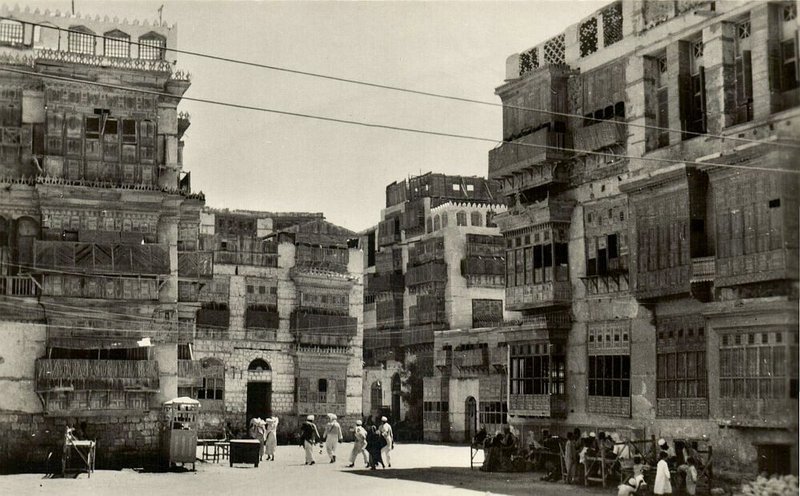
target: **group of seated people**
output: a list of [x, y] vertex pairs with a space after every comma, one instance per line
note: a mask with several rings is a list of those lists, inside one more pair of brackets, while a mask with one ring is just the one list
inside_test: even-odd
[[481, 428], [473, 439], [472, 446], [476, 449], [483, 449], [485, 453], [484, 462], [480, 470], [489, 472], [498, 471], [514, 471], [515, 455], [518, 449], [518, 439], [511, 430], [509, 425], [505, 425], [502, 432], [498, 431], [494, 436], [489, 435], [486, 430], [485, 426], [481, 426]]
[[594, 432], [582, 433], [578, 427], [567, 434], [566, 439], [552, 435], [545, 429], [538, 440], [530, 433], [528, 446], [520, 446], [518, 439], [507, 424], [502, 432], [498, 431], [495, 436], [489, 435], [483, 425], [473, 440], [473, 448], [486, 450], [482, 471], [506, 471], [537, 470], [545, 473], [541, 480], [554, 481], [563, 480], [569, 484], [585, 483], [586, 477], [599, 478], [604, 475], [607, 481], [618, 480], [632, 487], [634, 492], [644, 485], [644, 474], [658, 463], [660, 452], [664, 452], [670, 469], [678, 474], [680, 484], [689, 479], [698, 479], [692, 473], [702, 469], [702, 459], [699, 453], [687, 443], [676, 439], [672, 447], [663, 439], [659, 439], [657, 452], [643, 455], [626, 439], [621, 439], [617, 433]]

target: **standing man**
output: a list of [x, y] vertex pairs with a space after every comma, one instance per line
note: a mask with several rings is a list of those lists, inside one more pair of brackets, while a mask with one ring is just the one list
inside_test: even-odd
[[330, 463], [334, 463], [336, 460], [336, 451], [339, 442], [341, 442], [343, 437], [341, 427], [337, 420], [337, 416], [332, 413], [328, 414], [329, 421], [325, 428], [324, 433], [327, 454], [330, 458]]
[[319, 438], [319, 434], [316, 426], [314, 423], [314, 415], [308, 415], [306, 420], [301, 427], [301, 439], [303, 447], [305, 451], [305, 465], [311, 465], [315, 464], [313, 456], [313, 449]]
[[354, 432], [355, 439], [353, 449], [350, 456], [350, 464], [347, 466], [350, 468], [354, 467], [355, 461], [360, 453], [363, 457], [364, 462], [366, 467], [370, 467], [368, 455], [366, 450], [367, 440], [366, 441], [367, 431], [363, 428], [361, 420], [357, 420]]
[[391, 459], [390, 452], [393, 448], [393, 433], [392, 428], [388, 421], [387, 417], [383, 416], [381, 419], [380, 433], [386, 442], [386, 445], [381, 449], [382, 457], [386, 463], [389, 468], [391, 467]]

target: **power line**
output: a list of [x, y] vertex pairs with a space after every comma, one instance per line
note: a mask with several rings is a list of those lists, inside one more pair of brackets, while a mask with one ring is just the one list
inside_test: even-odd
[[[618, 159], [633, 159], [648, 162], [654, 162], [686, 165], [709, 166], [746, 170], [753, 170], [794, 174], [800, 175], [800, 170], [782, 169], [746, 165], [724, 164], [709, 162], [617, 154], [579, 149], [513, 141], [508, 141], [468, 135], [435, 131], [358, 121], [301, 113], [227, 102], [202, 98], [182, 96], [182, 100], [234, 108], [275, 114], [370, 128], [398, 131], [418, 134], [511, 145], [529, 147], [538, 149], [568, 152]], [[79, 79], [5, 67], [0, 67], [1, 71], [43, 78], [140, 93], [176, 99], [176, 96], [165, 92]]]
[[[605, 119], [564, 112], [506, 104], [419, 90], [349, 78], [335, 76], [249, 61], [199, 52], [174, 48], [165, 47], [162, 48], [166, 51], [219, 61], [322, 79], [393, 91], [467, 103], [540, 113], [556, 116], [577, 118], [583, 121], [601, 122]], [[761, 140], [739, 137], [696, 132], [651, 125], [634, 123], [624, 123], [630, 127], [680, 133], [685, 136], [714, 138], [718, 139], [748, 143], [765, 143], [777, 146], [792, 148], [800, 148], [799, 144], [776, 142], [766, 142]], [[23, 21], [10, 17], [0, 17], [0, 19], [11, 20], [43, 28], [85, 35], [85, 33], [59, 27], [28, 21]], [[153, 47], [140, 42], [128, 41], [132, 45]], [[119, 39], [102, 35], [92, 35], [103, 40], [110, 39]]]

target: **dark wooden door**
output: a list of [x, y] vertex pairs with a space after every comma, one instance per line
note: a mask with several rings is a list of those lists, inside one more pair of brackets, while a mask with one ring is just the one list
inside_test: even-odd
[[258, 417], [264, 419], [272, 415], [271, 406], [271, 396], [272, 390], [270, 382], [251, 382], [247, 384], [247, 409], [246, 413], [248, 425], [251, 418]]

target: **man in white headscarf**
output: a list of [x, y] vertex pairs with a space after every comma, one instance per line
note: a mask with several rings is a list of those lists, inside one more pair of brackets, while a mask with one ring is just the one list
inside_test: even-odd
[[366, 450], [367, 440], [366, 442], [367, 431], [363, 428], [361, 420], [357, 420], [354, 432], [355, 439], [353, 449], [351, 453], [348, 467], [354, 467], [355, 461], [360, 453], [363, 457], [364, 462], [366, 467], [369, 467], [369, 461], [368, 454]]
[[381, 419], [381, 425], [379, 429], [380, 434], [384, 439], [386, 443], [384, 447], [381, 450], [383, 461], [388, 465], [386, 466], [391, 467], [391, 458], [390, 453], [393, 448], [393, 433], [392, 428], [388, 421], [387, 417], [383, 416]]
[[326, 447], [326, 451], [331, 460], [330, 463], [334, 463], [336, 460], [336, 451], [338, 444], [342, 439], [342, 430], [335, 414], [329, 412], [328, 417], [329, 421], [324, 430], [324, 434]]

